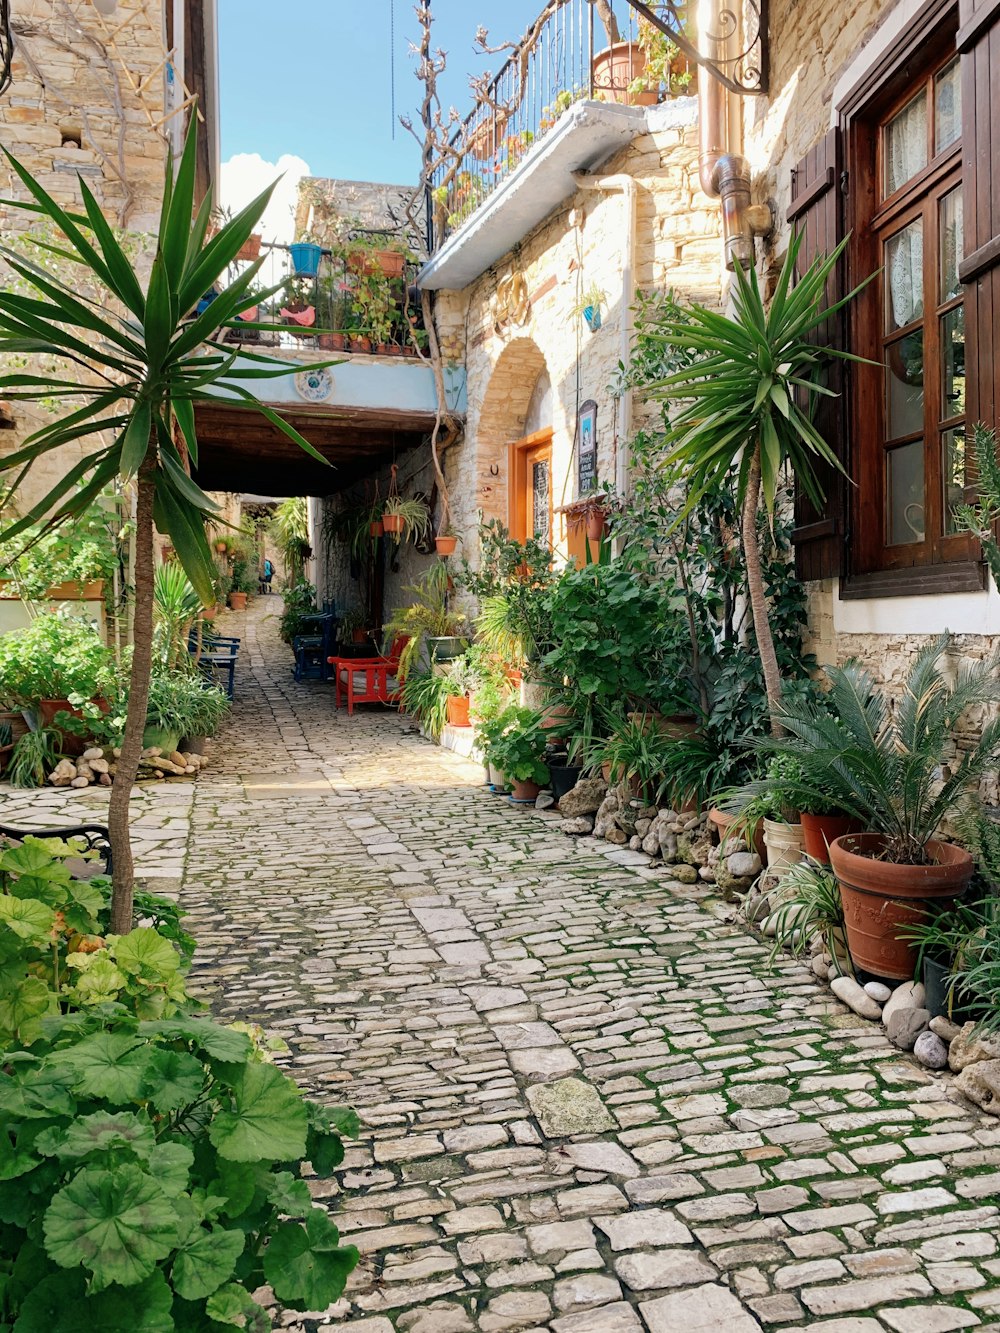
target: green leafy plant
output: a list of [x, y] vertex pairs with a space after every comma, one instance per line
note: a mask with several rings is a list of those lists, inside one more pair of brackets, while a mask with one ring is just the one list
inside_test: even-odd
[[844, 961], [850, 967], [841, 894], [836, 878], [828, 868], [808, 856], [788, 869], [781, 880], [780, 904], [769, 919], [774, 928], [774, 944], [770, 957], [771, 965], [781, 950], [786, 950], [796, 957], [806, 954], [814, 937], [820, 936], [838, 974], [842, 974]]
[[4, 689], [21, 707], [35, 708], [41, 699], [68, 699], [75, 694], [90, 699], [96, 694], [113, 660], [96, 629], [86, 620], [57, 612], [38, 616], [27, 627], [0, 635], [0, 677], [4, 682]]
[[51, 728], [41, 727], [24, 733], [15, 743], [6, 772], [7, 780], [14, 786], [24, 788], [41, 787], [59, 758], [61, 739], [58, 732]]
[[158, 671], [152, 677], [147, 706], [146, 725], [169, 733], [176, 733], [181, 736], [212, 736], [229, 710], [229, 702], [224, 690], [207, 682], [197, 673]]
[[269, 525], [269, 532], [281, 552], [289, 583], [296, 584], [303, 578], [304, 560], [311, 551], [309, 540], [308, 508], [306, 499], [299, 497], [290, 497], [277, 506]]
[[190, 631], [202, 607], [202, 602], [181, 566], [173, 561], [168, 561], [157, 567], [154, 579], [154, 650], [159, 664], [172, 671], [191, 662], [188, 645]]
[[0, 1074], [0, 1129], [4, 1166], [0, 1189], [0, 1316], [7, 1325], [69, 1333], [71, 1328], [200, 1329], [228, 1325], [265, 1330], [270, 1322], [249, 1293], [266, 1282], [286, 1307], [323, 1310], [339, 1297], [357, 1257], [301, 1178], [304, 1157], [318, 1176], [327, 1176], [343, 1160], [342, 1134], [356, 1134], [358, 1121], [349, 1111], [315, 1105], [270, 1062], [269, 1042], [202, 1017], [184, 992], [184, 958], [156, 926], [170, 930], [170, 909], [139, 894], [136, 905], [160, 914], [157, 925], [137, 927], [122, 937], [107, 933], [109, 881], [72, 879], [66, 860], [74, 847], [28, 839], [0, 855], [0, 1031], [5, 1032], [5, 1065]]
[[1000, 460], [995, 432], [981, 423], [975, 423], [972, 432], [972, 452], [979, 493], [978, 501], [974, 505], [962, 504], [953, 507], [952, 516], [957, 530], [968, 532], [979, 541], [996, 586], [1000, 589], [1000, 546], [996, 539], [996, 524], [1000, 518]]
[[431, 515], [426, 503], [420, 500], [403, 498], [396, 495], [387, 499], [382, 511], [383, 518], [392, 515], [403, 519], [403, 532], [389, 534], [398, 544], [405, 535], [416, 541], [427, 535], [431, 524]]
[[610, 781], [614, 783], [632, 783], [654, 803], [660, 799], [667, 786], [667, 769], [675, 739], [666, 734], [645, 714], [633, 713], [625, 718], [606, 713], [604, 721], [610, 732], [606, 739], [596, 742], [587, 758], [592, 766], [608, 765]]
[[[754, 267], [735, 266], [732, 318], [694, 304], [661, 321], [660, 331], [670, 345], [697, 358], [692, 365], [670, 373], [660, 382], [659, 391], [676, 404], [667, 432], [667, 466], [679, 469], [688, 489], [681, 518], [690, 513], [704, 496], [735, 475], [747, 582], [770, 712], [774, 720], [781, 705], [781, 676], [771, 626], [758, 537], [758, 506], [773, 514], [784, 471], [790, 470], [811, 502], [822, 505], [821, 465], [844, 471], [840, 459], [814, 426], [810, 415], [817, 396], [832, 393], [822, 382], [824, 359], [835, 357], [857, 359], [836, 348], [818, 348], [811, 335], [831, 316], [825, 300], [825, 286], [847, 243], [846, 239], [827, 257], [816, 259], [796, 283], [795, 274], [803, 233], [793, 237], [769, 302], [765, 302]], [[832, 308], [840, 309], [856, 295], [854, 291]]]
[[543, 786], [548, 780], [548, 770], [543, 758], [547, 738], [540, 712], [517, 705], [511, 705], [501, 716], [495, 737], [488, 745], [486, 752], [487, 761], [502, 772], [508, 781], [534, 782]]
[[[74, 271], [69, 281], [53, 275], [7, 246], [0, 247], [3, 260], [32, 291], [28, 296], [6, 289], [0, 293], [0, 354], [36, 357], [31, 370], [0, 374], [0, 393], [6, 399], [68, 401], [70, 410], [29, 437], [22, 446], [0, 459], [0, 471], [15, 487], [34, 464], [62, 446], [84, 444], [89, 450], [36, 505], [5, 529], [0, 541], [24, 537], [41, 521], [48, 530], [78, 516], [114, 481], [137, 482], [134, 625], [129, 714], [107, 817], [115, 853], [116, 928], [123, 934], [131, 923], [134, 870], [129, 837], [129, 798], [139, 765], [152, 659], [154, 526], [168, 537], [204, 605], [212, 602], [214, 565], [204, 531], [205, 518], [217, 516], [217, 506], [189, 477], [178, 439], [195, 467], [198, 460], [195, 403], [236, 400], [252, 408], [319, 461], [323, 458], [287, 420], [257, 399], [245, 382], [295, 373], [295, 365], [241, 349], [239, 358], [219, 337], [220, 329], [261, 300], [254, 286], [264, 259], [251, 264], [222, 291], [220, 282], [267, 207], [269, 188], [207, 240], [212, 205], [210, 193], [196, 210], [197, 122], [193, 116], [180, 161], [166, 163], [162, 206], [148, 283], [143, 282], [85, 181], [78, 182], [84, 214], [69, 214], [9, 152], [6, 160], [29, 198], [3, 203], [53, 225], [58, 253]], [[198, 303], [211, 288], [220, 294], [199, 314]], [[97, 299], [79, 299], [87, 283], [97, 288]], [[6, 514], [9, 494], [0, 497], [0, 507]]]
[[407, 606], [397, 609], [384, 627], [385, 642], [391, 643], [398, 637], [406, 637], [407, 641], [400, 656], [399, 674], [402, 679], [417, 665], [430, 638], [459, 636], [465, 623], [465, 614], [449, 609], [449, 577], [447, 568], [442, 561], [429, 567], [416, 583], [405, 585], [403, 591], [412, 594], [414, 600]]
[[448, 698], [461, 697], [466, 693], [466, 684], [460, 675], [446, 669], [427, 671], [416, 669], [407, 674], [402, 684], [402, 702], [406, 712], [414, 717], [434, 740], [439, 738], [446, 723]]
[[297, 635], [303, 632], [303, 617], [316, 613], [316, 588], [311, 584], [302, 580], [285, 589], [283, 595], [283, 611], [279, 622], [281, 639], [289, 645]]
[[936, 835], [943, 821], [966, 801], [975, 783], [1000, 758], [1000, 719], [987, 720], [976, 742], [953, 760], [949, 758], [958, 724], [968, 709], [1000, 699], [1000, 649], [982, 662], [960, 662], [951, 685], [941, 667], [949, 636], [943, 635], [918, 653], [902, 686], [893, 688], [892, 699], [876, 685], [870, 674], [856, 663], [824, 669], [830, 685], [825, 699], [786, 700], [777, 714], [786, 735], [756, 743], [762, 751], [792, 756], [798, 763], [801, 777], [786, 777], [788, 796], [802, 809], [802, 801], [826, 799], [884, 839], [884, 859], [899, 864], [927, 864], [927, 843]]

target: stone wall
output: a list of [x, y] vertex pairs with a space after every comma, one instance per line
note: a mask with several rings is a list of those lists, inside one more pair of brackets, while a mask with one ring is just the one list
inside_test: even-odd
[[[464, 353], [468, 379], [468, 417], [464, 440], [448, 454], [446, 468], [455, 526], [472, 558], [479, 515], [508, 521], [508, 444], [523, 435], [532, 392], [543, 371], [552, 385], [550, 421], [553, 432], [553, 503], [556, 508], [577, 499], [574, 436], [579, 406], [589, 398], [597, 402], [598, 483], [615, 480], [621, 442], [640, 426], [648, 408], [636, 401], [631, 422], [623, 421], [623, 405], [610, 390], [623, 354], [623, 321], [627, 335], [632, 294], [623, 291], [623, 261], [629, 227], [628, 198], [620, 189], [579, 190], [464, 293], [440, 293], [438, 305], [444, 355], [459, 361]], [[683, 99], [650, 112], [649, 130], [593, 173], [595, 178], [624, 174], [635, 180], [637, 203], [636, 286], [641, 290], [674, 287], [685, 297], [717, 305], [721, 283], [718, 209], [698, 188], [696, 110], [694, 99]], [[605, 295], [601, 330], [591, 333], [575, 307], [595, 283]], [[524, 309], [504, 314], [501, 299], [512, 278], [523, 279], [528, 299]], [[556, 515], [557, 548], [565, 554], [565, 521]]]
[[[12, 20], [16, 43], [12, 86], [0, 100], [0, 143], [34, 174], [60, 204], [77, 210], [81, 204], [79, 177], [86, 181], [112, 225], [128, 230], [127, 246], [141, 268], [150, 249], [148, 234], [159, 214], [166, 138], [155, 126], [164, 116], [164, 79], [158, 72], [164, 58], [162, 0], [120, 0], [116, 14], [105, 23], [93, 5], [34, 0], [30, 5], [15, 5]], [[35, 504], [87, 450], [66, 447], [34, 468], [18, 493], [22, 510]], [[0, 454], [15, 451], [27, 435], [53, 419], [49, 411], [15, 403], [16, 430], [0, 432]], [[7, 238], [31, 225], [30, 214], [0, 208], [0, 230]], [[0, 195], [26, 200], [28, 193], [5, 162], [0, 165]], [[0, 266], [0, 282], [9, 286], [11, 274]]]

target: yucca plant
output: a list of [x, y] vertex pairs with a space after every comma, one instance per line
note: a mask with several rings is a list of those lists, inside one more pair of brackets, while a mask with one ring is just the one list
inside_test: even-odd
[[192, 625], [202, 607], [202, 602], [182, 567], [174, 561], [168, 561], [157, 567], [154, 578], [154, 648], [160, 664], [172, 670], [189, 661], [188, 636]]
[[766, 303], [754, 268], [735, 267], [732, 317], [695, 305], [683, 307], [660, 323], [658, 332], [668, 344], [694, 361], [653, 386], [661, 396], [680, 401], [668, 428], [665, 467], [679, 470], [688, 491], [679, 524], [707, 494], [736, 476], [748, 589], [773, 729], [781, 698], [781, 680], [770, 624], [757, 532], [757, 514], [761, 500], [771, 516], [784, 472], [789, 468], [812, 503], [819, 507], [824, 499], [818, 468], [826, 465], [843, 472], [843, 465], [810, 419], [818, 396], [835, 396], [823, 382], [823, 363], [830, 358], [859, 359], [840, 349], [816, 345], [814, 333], [861, 288], [828, 308], [824, 290], [847, 244], [846, 238], [829, 256], [816, 258], [796, 283], [795, 272], [803, 237], [801, 232], [792, 238], [770, 302]]
[[960, 720], [970, 707], [1000, 701], [1000, 648], [982, 662], [960, 662], [954, 684], [949, 683], [940, 663], [949, 641], [946, 633], [924, 648], [915, 659], [904, 682], [890, 693], [881, 691], [869, 673], [856, 662], [824, 668], [830, 685], [823, 701], [808, 697], [787, 701], [776, 713], [786, 735], [757, 742], [762, 750], [794, 756], [800, 773], [788, 770], [782, 787], [787, 799], [802, 809], [809, 800], [826, 799], [884, 839], [884, 859], [897, 864], [927, 865], [927, 846], [947, 816], [959, 809], [981, 776], [1000, 760], [1000, 717], [986, 722], [975, 744], [952, 759], [948, 757]]
[[[4, 156], [31, 199], [2, 201], [54, 225], [57, 243], [36, 241], [79, 273], [79, 281], [57, 277], [3, 244], [0, 256], [34, 291], [32, 296], [0, 291], [0, 354], [39, 358], [32, 368], [0, 374], [0, 398], [65, 401], [71, 410], [29, 437], [20, 449], [0, 460], [0, 473], [10, 485], [0, 497], [0, 511], [8, 512], [11, 495], [33, 464], [65, 445], [86, 445], [89, 450], [35, 506], [0, 533], [0, 541], [11, 542], [39, 523], [43, 533], [81, 513], [112, 481], [137, 482], [134, 637], [128, 721], [109, 808], [109, 825], [114, 855], [113, 932], [126, 934], [132, 927], [133, 865], [128, 828], [128, 805], [139, 762], [151, 670], [153, 630], [153, 529], [167, 534], [197, 594], [207, 606], [214, 601], [213, 564], [203, 525], [218, 509], [188, 474], [199, 458], [194, 406], [200, 401], [246, 402], [318, 460], [322, 456], [287, 422], [256, 398], [243, 381], [293, 374], [297, 366], [229, 347], [218, 338], [219, 329], [261, 299], [254, 287], [261, 260], [223, 289], [223, 278], [262, 215], [274, 187], [268, 188], [206, 242], [211, 210], [210, 196], [195, 210], [196, 126], [193, 119], [179, 164], [167, 161], [157, 239], [148, 283], [144, 285], [83, 179], [78, 182], [85, 214], [66, 212], [16, 158]], [[194, 313], [203, 293], [214, 288], [220, 293], [201, 315]], [[103, 294], [98, 301], [77, 294], [92, 284]]]

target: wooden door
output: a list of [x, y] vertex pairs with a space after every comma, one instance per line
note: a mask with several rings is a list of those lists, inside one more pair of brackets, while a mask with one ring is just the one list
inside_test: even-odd
[[553, 518], [552, 429], [545, 429], [514, 442], [509, 447], [509, 526], [511, 537], [520, 542], [533, 538], [551, 547], [553, 543]]

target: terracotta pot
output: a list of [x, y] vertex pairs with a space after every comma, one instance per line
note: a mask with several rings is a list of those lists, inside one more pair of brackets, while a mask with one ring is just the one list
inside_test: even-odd
[[[57, 713], [64, 711], [81, 720], [84, 716], [81, 710], [74, 707], [65, 699], [43, 699], [38, 702], [39, 725], [43, 727], [54, 727], [54, 720]], [[82, 755], [86, 746], [86, 740], [55, 727], [59, 735], [62, 754], [75, 756]], [[109, 711], [109, 706], [104, 700], [96, 699], [94, 701], [105, 714]]]
[[463, 696], [449, 696], [446, 700], [446, 714], [447, 724], [454, 727], [465, 728], [471, 725], [469, 716], [470, 704], [469, 695]]
[[435, 543], [437, 554], [444, 557], [451, 556], [455, 552], [457, 544], [457, 538], [452, 536], [439, 536], [435, 538]]
[[587, 514], [586, 521], [586, 534], [589, 542], [601, 542], [607, 534], [607, 525], [604, 510], [595, 510]]
[[26, 734], [29, 729], [21, 711], [14, 710], [10, 711], [0, 711], [0, 722], [10, 726], [13, 740], [15, 743], [22, 735]]
[[371, 338], [361, 336], [359, 337], [351, 337], [349, 346], [352, 352], [370, 353], [372, 348]]
[[373, 538], [378, 538], [383, 536], [385, 531], [383, 519], [379, 519], [371, 522], [369, 526], [370, 536]]
[[352, 642], [356, 644], [367, 644], [369, 640], [369, 630], [362, 628], [352, 630]]
[[404, 532], [405, 521], [402, 515], [394, 513], [385, 513], [382, 519], [384, 532], [391, 535], [400, 535]]
[[515, 803], [533, 803], [537, 797], [541, 789], [539, 785], [532, 781], [524, 781], [512, 780], [512, 790], [511, 800]]
[[223, 554], [228, 550], [228, 545], [225, 540], [215, 542], [215, 549], [217, 553]]
[[247, 604], [247, 594], [243, 592], [238, 592], [234, 591], [229, 593], [229, 603], [232, 610], [237, 611], [245, 611]]
[[399, 251], [391, 249], [375, 250], [373, 254], [374, 262], [385, 277], [390, 279], [402, 277], [405, 270], [405, 256]]
[[505, 110], [499, 108], [489, 113], [476, 127], [469, 139], [469, 153], [479, 161], [489, 160], [495, 156], [506, 138], [506, 125], [510, 114]]
[[[718, 840], [720, 844], [725, 841], [730, 826], [734, 823], [736, 816], [717, 808], [711, 808], [708, 813], [708, 820], [715, 825]], [[754, 848], [763, 864], [767, 864], [767, 850], [764, 840], [762, 822], [758, 822], [753, 832], [752, 840]]]
[[927, 902], [956, 898], [968, 887], [973, 869], [973, 858], [965, 849], [932, 839], [926, 847], [933, 864], [921, 866], [898, 864], [878, 859], [885, 846], [885, 838], [876, 832], [844, 835], [830, 845], [830, 860], [841, 890], [849, 951], [856, 966], [875, 976], [893, 980], [910, 980], [914, 974], [918, 951], [917, 943], [897, 938], [902, 931], [925, 920]]
[[335, 351], [345, 351], [347, 344], [347, 338], [345, 334], [341, 333], [321, 333], [317, 338], [318, 345], [321, 350]]
[[390, 345], [386, 343], [378, 343], [375, 347], [375, 353], [378, 355], [385, 356], [390, 354]]
[[829, 864], [829, 847], [837, 838], [850, 834], [864, 832], [860, 822], [844, 815], [814, 815], [803, 812], [800, 816], [804, 851], [811, 857], [825, 864]]
[[208, 622], [214, 621], [218, 613], [219, 609], [217, 605], [210, 608], [203, 608], [201, 612], [201, 619]]
[[558, 727], [565, 722], [574, 719], [574, 713], [570, 706], [562, 704], [545, 705], [542, 711], [541, 726], [546, 729], [550, 729]]
[[646, 67], [646, 55], [637, 43], [622, 41], [614, 44], [594, 55], [592, 63], [592, 80], [594, 95], [597, 100], [636, 106], [656, 105], [658, 99], [656, 91], [646, 91], [633, 94], [628, 91], [633, 81], [642, 76]]

